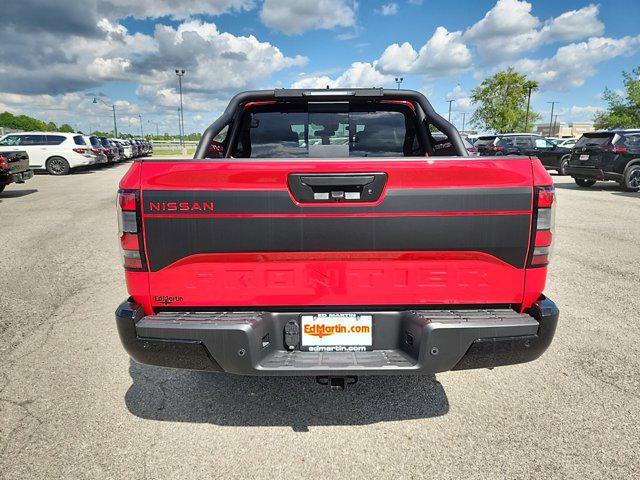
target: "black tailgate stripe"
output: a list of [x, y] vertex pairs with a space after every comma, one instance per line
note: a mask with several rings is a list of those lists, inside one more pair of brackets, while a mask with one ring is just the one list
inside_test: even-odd
[[144, 222], [146, 242], [151, 271], [157, 271], [181, 259], [192, 255], [209, 253], [348, 251], [477, 251], [490, 254], [517, 268], [523, 268], [529, 241], [530, 215], [519, 215], [384, 217], [320, 217], [226, 218], [222, 217], [194, 218], [183, 217], [173, 218], [146, 217]]
[[[529, 211], [531, 207], [532, 188], [522, 187], [512, 188], [410, 189], [393, 189], [388, 191], [381, 204], [373, 207], [353, 206], [320, 207], [316, 206], [300, 207], [293, 203], [288, 191], [282, 190], [257, 191], [253, 190], [233, 191], [174, 191], [143, 190], [144, 214], [178, 215], [192, 213], [231, 214], [237, 213], [254, 214], [348, 213], [469, 212]], [[169, 203], [178, 204], [186, 201], [185, 210], [169, 210]], [[213, 210], [203, 210], [213, 202]]]

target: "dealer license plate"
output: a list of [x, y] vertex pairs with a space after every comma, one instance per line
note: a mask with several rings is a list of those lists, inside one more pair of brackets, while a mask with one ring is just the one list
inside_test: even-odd
[[306, 314], [301, 316], [301, 351], [334, 352], [364, 351], [372, 349], [372, 315], [368, 314], [346, 313], [322, 313], [320, 314]]
[[579, 159], [582, 161], [590, 160], [589, 159], [589, 155], [587, 154], [584, 154], [580, 155]]

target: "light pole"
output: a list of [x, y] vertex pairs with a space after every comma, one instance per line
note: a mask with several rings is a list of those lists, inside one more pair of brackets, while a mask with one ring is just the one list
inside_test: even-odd
[[448, 121], [451, 122], [451, 113], [452, 103], [456, 100], [452, 99], [451, 100], [447, 100], [447, 101], [449, 104], [448, 117]]
[[180, 142], [184, 149], [184, 143], [183, 139], [184, 133], [184, 122], [183, 111], [182, 88], [182, 78], [185, 73], [185, 69], [175, 69], [175, 73], [179, 79], [179, 84], [180, 106]]
[[462, 132], [460, 133], [464, 133], [465, 131], [465, 126], [466, 114], [468, 113], [464, 112], [462, 113], [463, 117], [462, 128]]
[[557, 125], [557, 119], [559, 115], [557, 113], [555, 116], [554, 114], [553, 126], [553, 130], [554, 134], [550, 136], [556, 136], [555, 133]]
[[553, 127], [552, 126], [553, 120], [555, 103], [556, 104], [561, 102], [556, 101], [552, 101], [550, 102], [546, 102], [552, 104], [551, 111], [549, 127], [549, 132], [550, 130], [549, 136], [554, 136], [554, 134], [552, 129]]
[[140, 125], [141, 138], [144, 138], [143, 129], [142, 119], [141, 114], [138, 114]]
[[528, 131], [528, 122], [530, 110], [530, 102], [532, 90], [535, 87], [531, 84], [527, 86], [528, 90], [528, 95], [526, 112], [525, 125], [525, 133], [529, 132]]
[[397, 85], [397, 88], [399, 91], [400, 87], [400, 86], [404, 79], [402, 78], [404, 77], [395, 77], [395, 81]]
[[118, 135], [116, 119], [116, 115], [115, 104], [110, 105], [106, 102], [103, 100], [96, 97], [93, 98], [93, 104], [97, 104], [99, 100], [101, 102], [107, 106], [111, 106], [113, 112], [114, 130], [114, 135], [117, 139]]
[[157, 122], [153, 122], [150, 120], [148, 120], [149, 125], [150, 124], [154, 124], [156, 128], [156, 136], [159, 136], [159, 123]]

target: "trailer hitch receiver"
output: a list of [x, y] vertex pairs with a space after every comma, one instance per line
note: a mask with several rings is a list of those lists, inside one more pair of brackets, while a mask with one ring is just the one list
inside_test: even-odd
[[358, 380], [358, 376], [317, 376], [316, 381], [321, 385], [328, 385], [332, 391], [345, 390], [346, 386], [355, 384]]

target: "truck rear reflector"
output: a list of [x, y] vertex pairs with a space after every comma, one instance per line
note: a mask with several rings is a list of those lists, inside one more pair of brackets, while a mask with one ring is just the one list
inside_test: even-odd
[[142, 248], [143, 244], [138, 197], [138, 191], [132, 191], [120, 190], [118, 193], [118, 220], [120, 245], [123, 257], [123, 265], [126, 270], [138, 271], [147, 270], [144, 253]]

